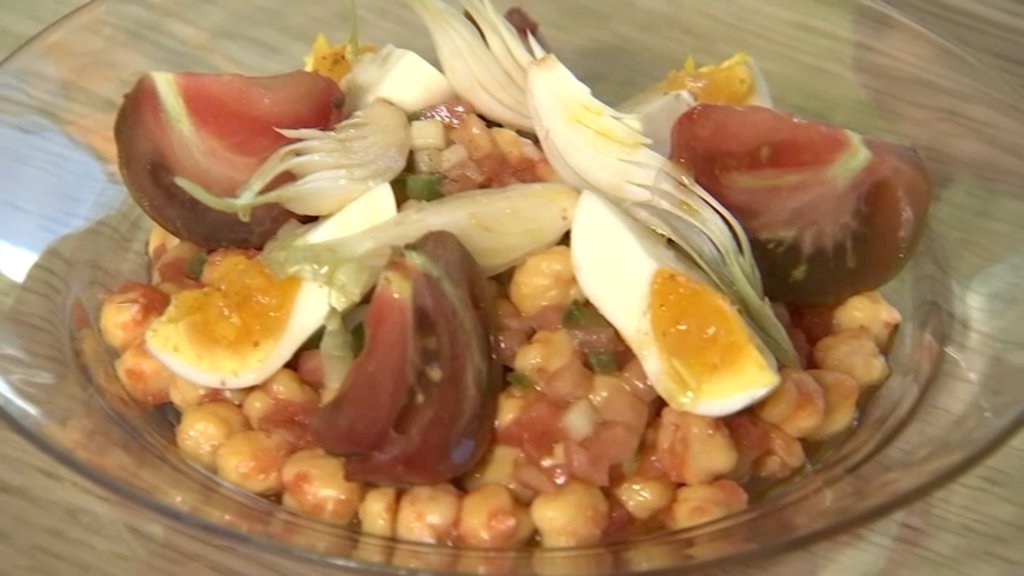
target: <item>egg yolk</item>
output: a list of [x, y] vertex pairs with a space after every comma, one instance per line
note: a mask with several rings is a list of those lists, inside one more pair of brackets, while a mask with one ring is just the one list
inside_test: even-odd
[[162, 319], [164, 323], [178, 326], [181, 335], [193, 349], [200, 349], [251, 353], [258, 352], [268, 342], [276, 341], [285, 329], [301, 282], [297, 278], [277, 279], [260, 260], [241, 254], [230, 254], [226, 256], [210, 258], [203, 273], [204, 287], [180, 292], [174, 296]]
[[681, 403], [693, 402], [698, 395], [724, 396], [743, 391], [751, 382], [747, 375], [768, 368], [766, 361], [754, 344], [743, 319], [728, 299], [714, 289], [672, 270], [662, 268], [657, 270], [651, 284], [650, 301], [650, 317], [655, 342], [666, 363], [680, 376], [675, 383], [686, 389], [676, 391], [682, 394]]
[[687, 58], [682, 69], [670, 71], [664, 83], [664, 89], [672, 91], [686, 89], [698, 102], [737, 105], [747, 103], [754, 93], [754, 75], [746, 55], [739, 53], [718, 65], [710, 65], [697, 68], [692, 55]]
[[305, 59], [304, 71], [314, 72], [338, 81], [348, 74], [352, 68], [352, 63], [357, 53], [365, 53], [375, 51], [375, 46], [368, 44], [360, 44], [357, 51], [352, 49], [352, 45], [348, 42], [332, 45], [322, 33], [317, 35], [311, 48]]

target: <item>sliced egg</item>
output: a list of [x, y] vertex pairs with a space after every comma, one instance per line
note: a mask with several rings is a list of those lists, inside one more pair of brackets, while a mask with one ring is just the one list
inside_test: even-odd
[[716, 65], [708, 65], [697, 67], [693, 56], [688, 57], [681, 69], [671, 71], [661, 85], [664, 90], [675, 90], [686, 89], [700, 103], [772, 106], [771, 98], [764, 78], [754, 60], [741, 52]]
[[734, 413], [751, 405], [769, 393], [780, 382], [776, 362], [749, 328], [734, 304], [712, 286], [703, 274], [669, 248], [662, 239], [596, 193], [585, 191], [580, 196], [571, 226], [571, 253], [573, 269], [582, 292], [614, 327], [637, 357], [658, 394], [673, 408], [701, 415], [716, 417]]
[[618, 106], [619, 111], [633, 116], [633, 127], [651, 140], [649, 147], [663, 156], [670, 154], [672, 129], [677, 119], [695, 103], [708, 103], [773, 106], [765, 80], [756, 63], [744, 53], [738, 53], [720, 64], [697, 67], [694, 59], [689, 56], [681, 69], [671, 71], [664, 80], [646, 89]]
[[[202, 386], [217, 388], [244, 388], [259, 384], [285, 365], [308, 338], [323, 325], [329, 311], [330, 290], [322, 284], [293, 278], [275, 278], [259, 258], [250, 258], [241, 252], [227, 255], [206, 265], [215, 267], [209, 274], [204, 272], [205, 287], [180, 292], [174, 295], [168, 308], [147, 330], [144, 342], [152, 354], [178, 376]], [[385, 184], [371, 190], [334, 215], [323, 220], [307, 233], [306, 240], [313, 244], [356, 233], [388, 219], [398, 213], [391, 185]]]
[[[333, 79], [337, 81], [344, 77], [352, 69], [352, 62], [353, 46], [348, 42], [332, 45], [321, 32], [316, 37], [309, 52], [304, 59], [304, 70], [308, 72], [314, 72]], [[374, 50], [374, 45], [360, 45], [358, 52], [362, 53]]]
[[350, 73], [342, 79], [341, 86], [346, 96], [345, 109], [346, 114], [364, 107], [378, 99], [387, 101], [410, 114], [453, 98], [455, 94], [446, 77], [432, 65], [415, 52], [388, 45], [377, 51], [360, 55]]

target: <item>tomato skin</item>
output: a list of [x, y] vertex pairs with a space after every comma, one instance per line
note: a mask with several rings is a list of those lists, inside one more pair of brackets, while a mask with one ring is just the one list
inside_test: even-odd
[[502, 369], [490, 337], [495, 326], [495, 296], [474, 259], [451, 233], [434, 231], [392, 256], [374, 293], [366, 318], [366, 346], [355, 362], [336, 398], [321, 408], [314, 419], [314, 433], [320, 445], [330, 453], [346, 457], [346, 475], [350, 479], [390, 485], [432, 484], [449, 480], [471, 469], [491, 443]]
[[671, 156], [689, 169], [699, 183], [737, 217], [749, 236], [769, 299], [801, 305], [828, 305], [884, 284], [900, 271], [912, 255], [924, 230], [931, 199], [931, 186], [924, 163], [912, 149], [873, 138], [865, 138], [830, 124], [800, 119], [768, 108], [701, 104], [684, 113], [675, 123]]
[[188, 195], [174, 181], [175, 176], [188, 178], [216, 196], [231, 196], [272, 152], [289, 141], [274, 128], [327, 128], [339, 121], [343, 96], [337, 84], [316, 74], [298, 71], [271, 77], [248, 77], [236, 74], [152, 73], [141, 76], [126, 96], [118, 112], [114, 132], [121, 175], [130, 194], [149, 217], [173, 235], [205, 248], [262, 246], [292, 215], [278, 205], [256, 207], [247, 223], [235, 215], [211, 209]]

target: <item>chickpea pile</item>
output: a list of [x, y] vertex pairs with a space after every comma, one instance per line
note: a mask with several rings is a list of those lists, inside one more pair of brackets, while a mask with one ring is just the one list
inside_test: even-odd
[[[403, 487], [378, 486], [347, 480], [344, 460], [321, 451], [310, 434], [309, 420], [329, 394], [314, 382], [305, 381], [297, 369], [283, 368], [260, 385], [243, 391], [202, 388], [173, 374], [149, 353], [143, 343], [146, 327], [162, 312], [175, 291], [200, 285], [203, 278], [184, 273], [183, 263], [203, 252], [157, 229], [150, 240], [151, 284], [129, 283], [105, 297], [100, 314], [101, 336], [117, 353], [116, 372], [127, 394], [147, 408], [170, 402], [181, 415], [174, 434], [177, 447], [187, 459], [243, 490], [281, 500], [281, 505], [304, 515], [334, 524], [357, 523], [365, 533], [409, 541], [481, 548], [510, 548], [536, 543], [545, 547], [585, 546], [656, 529], [684, 529], [734, 513], [749, 505], [745, 483], [753, 479], [780, 480], [806, 465], [805, 442], [823, 442], [853, 426], [862, 392], [885, 381], [890, 370], [884, 353], [901, 316], [877, 293], [858, 294], [827, 313], [814, 331], [780, 308], [783, 324], [807, 344], [808, 370], [782, 370], [782, 382], [771, 395], [741, 413], [715, 419], [672, 410], [656, 397], [634, 358], [605, 374], [585, 367], [572, 332], [559, 324], [558, 315], [583, 296], [574, 279], [567, 246], [554, 246], [521, 262], [501, 289], [499, 351], [508, 369], [525, 377], [532, 384], [507, 386], [500, 394], [494, 445], [472, 473], [439, 485]], [[540, 413], [538, 406], [547, 408], [562, 426], [556, 443], [542, 455], [509, 432]], [[607, 444], [593, 440], [602, 432], [610, 439], [632, 438], [628, 453], [605, 454]]]

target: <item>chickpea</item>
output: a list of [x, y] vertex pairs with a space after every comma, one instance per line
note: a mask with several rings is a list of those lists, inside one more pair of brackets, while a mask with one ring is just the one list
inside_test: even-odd
[[468, 546], [484, 548], [508, 548], [524, 544], [533, 534], [533, 524], [527, 509], [516, 501], [511, 491], [504, 486], [493, 484], [486, 484], [466, 494], [463, 500], [458, 519], [457, 532], [459, 542]]
[[179, 244], [181, 240], [158, 225], [154, 225], [150, 232], [147, 242], [147, 256], [151, 261], [159, 258], [163, 252]]
[[781, 374], [782, 381], [773, 393], [756, 405], [754, 411], [763, 420], [777, 426], [788, 434], [796, 438], [802, 438], [814, 432], [822, 423], [825, 412], [825, 398], [822, 389], [807, 372], [784, 369]]
[[535, 333], [530, 342], [520, 347], [515, 357], [514, 367], [516, 371], [525, 375], [535, 382], [541, 382], [546, 379], [559, 368], [568, 362], [577, 353], [572, 337], [568, 331], [563, 329], [555, 330], [542, 330]]
[[143, 344], [138, 343], [126, 349], [115, 362], [115, 371], [120, 381], [129, 395], [138, 402], [146, 406], [155, 406], [169, 401], [169, 388], [174, 379], [173, 373], [148, 352]]
[[813, 349], [813, 358], [819, 368], [840, 372], [849, 375], [863, 387], [881, 384], [889, 375], [889, 367], [886, 359], [879, 348], [870, 332], [865, 328], [846, 330], [827, 336], [816, 343]]
[[533, 255], [517, 266], [512, 276], [509, 287], [509, 299], [523, 315], [529, 316], [548, 306], [568, 306], [572, 301], [582, 299], [582, 293], [574, 277], [569, 246], [557, 245]]
[[363, 492], [362, 484], [346, 480], [344, 459], [327, 455], [320, 449], [310, 449], [295, 453], [286, 461], [281, 471], [281, 475], [284, 488], [282, 504], [307, 516], [339, 524], [346, 524], [355, 518]]
[[506, 389], [499, 394], [495, 420], [495, 429], [499, 430], [511, 424], [526, 406], [526, 399], [518, 388], [513, 386]]
[[857, 411], [857, 404], [859, 393], [859, 386], [853, 378], [843, 373], [825, 370], [811, 370], [807, 372], [816, 381], [823, 391], [825, 408], [822, 421], [818, 427], [807, 436], [813, 440], [824, 440], [849, 427], [852, 423]]
[[172, 294], [184, 289], [198, 287], [198, 283], [193, 277], [194, 271], [190, 269], [197, 258], [204, 257], [204, 252], [200, 247], [188, 242], [182, 241], [156, 250], [150, 264], [150, 276], [152, 284], [168, 294]]
[[320, 403], [320, 396], [316, 391], [304, 383], [294, 371], [285, 368], [280, 370], [249, 393], [242, 405], [242, 410], [254, 429], [279, 432], [297, 447], [308, 447], [313, 445], [309, 423]]
[[228, 402], [240, 406], [248, 394], [249, 389], [229, 389], [211, 388], [200, 386], [180, 377], [175, 377], [169, 386], [169, 398], [172, 404], [180, 411], [209, 402], [222, 401]]
[[460, 507], [460, 493], [448, 483], [431, 486], [414, 486], [406, 490], [399, 500], [395, 524], [395, 537], [404, 540], [425, 543], [444, 543], [448, 542], [454, 530]]
[[648, 413], [648, 403], [631, 392], [625, 380], [619, 374], [597, 374], [593, 376], [592, 388], [589, 397], [602, 421], [615, 421], [635, 425], [640, 428], [644, 427], [647, 421]]
[[519, 491], [519, 487], [514, 474], [516, 464], [521, 455], [521, 451], [519, 448], [503, 444], [494, 444], [472, 471], [462, 478], [462, 484], [468, 489], [473, 490], [487, 484], [498, 484]]
[[162, 314], [169, 304], [169, 296], [150, 284], [128, 283], [106, 297], [101, 305], [99, 324], [104, 341], [115, 349], [122, 352], [137, 343], [141, 342], [150, 323]]
[[539, 495], [533, 501], [530, 507], [530, 515], [539, 534], [543, 547], [561, 547], [593, 545], [599, 542], [609, 520], [609, 505], [602, 491], [595, 486], [577, 481], [571, 481], [551, 492]]
[[758, 477], [770, 479], [782, 479], [789, 475], [798, 468], [805, 464], [806, 458], [802, 445], [798, 440], [771, 424], [763, 423], [767, 430], [767, 451], [756, 458], [753, 462], [753, 474]]
[[292, 450], [286, 439], [274, 433], [257, 430], [249, 430], [237, 433], [227, 439], [216, 453], [216, 471], [221, 478], [250, 492], [263, 495], [278, 494], [283, 488], [281, 469]]
[[676, 485], [666, 479], [637, 477], [626, 477], [613, 490], [614, 496], [633, 517], [642, 520], [649, 518], [665, 508], [672, 502]]
[[187, 408], [182, 412], [180, 421], [175, 431], [177, 446], [188, 459], [212, 471], [216, 466], [216, 454], [225, 441], [233, 435], [249, 428], [248, 422], [237, 406], [226, 402], [212, 402]]
[[683, 412], [667, 407], [662, 412], [657, 428], [657, 459], [671, 481], [688, 484], [703, 484], [732, 471], [738, 461], [738, 451], [727, 427], [720, 421], [707, 417]]
[[381, 486], [372, 488], [366, 491], [358, 508], [358, 516], [363, 533], [383, 537], [392, 537], [394, 534], [397, 511], [398, 494], [396, 489], [392, 487]]
[[870, 291], [850, 297], [837, 307], [833, 314], [833, 325], [836, 331], [864, 328], [870, 333], [877, 346], [882, 350], [886, 347], [894, 330], [902, 321], [900, 313], [883, 298], [878, 291]]
[[748, 501], [747, 495], [740, 485], [730, 480], [721, 480], [708, 484], [680, 486], [675, 493], [675, 497], [665, 521], [669, 529], [682, 529], [706, 523], [740, 511], [746, 508]]

